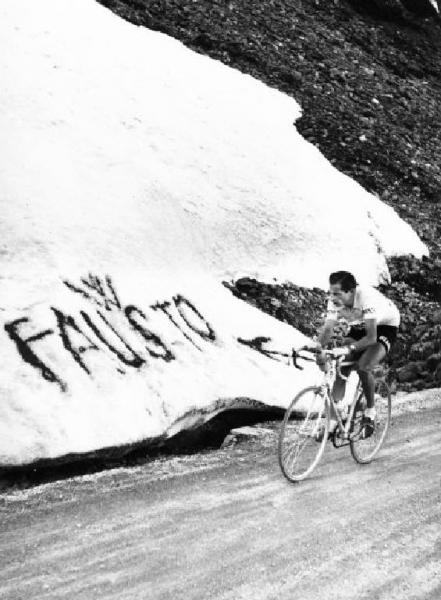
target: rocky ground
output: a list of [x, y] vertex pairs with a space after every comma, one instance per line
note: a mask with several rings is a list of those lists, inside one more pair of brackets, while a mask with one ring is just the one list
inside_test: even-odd
[[[352, 177], [393, 207], [413, 226], [430, 249], [430, 257], [421, 262], [411, 257], [396, 258], [389, 261], [392, 283], [384, 289], [398, 304], [405, 318], [393, 359], [400, 387], [409, 390], [439, 385], [441, 381], [441, 328], [437, 314], [441, 297], [441, 162], [438, 155], [441, 142], [441, 22], [429, 2], [386, 0], [263, 0], [257, 3], [244, 0], [99, 0], [106, 6], [129, 21], [173, 36], [198, 52], [206, 54], [255, 77], [295, 98], [303, 107], [303, 115], [296, 125], [302, 135], [319, 148], [338, 169]], [[323, 293], [318, 290], [305, 290], [292, 285], [272, 286], [258, 282], [242, 280], [227, 283], [237, 295], [308, 333], [315, 329], [323, 309]]]

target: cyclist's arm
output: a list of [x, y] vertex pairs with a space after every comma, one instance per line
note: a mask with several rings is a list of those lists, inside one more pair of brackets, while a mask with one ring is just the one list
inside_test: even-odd
[[323, 326], [319, 332], [317, 339], [318, 344], [324, 349], [330, 342], [333, 336], [334, 328], [338, 321], [331, 319], [326, 319]]
[[360, 351], [377, 342], [377, 319], [366, 319], [365, 322], [366, 335], [358, 341], [353, 341], [350, 346], [356, 351]]

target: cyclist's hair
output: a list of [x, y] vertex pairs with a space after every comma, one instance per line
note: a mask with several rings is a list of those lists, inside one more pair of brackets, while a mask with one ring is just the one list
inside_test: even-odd
[[342, 291], [347, 292], [353, 289], [357, 286], [356, 280], [352, 273], [345, 271], [338, 271], [330, 274], [329, 280], [331, 285], [340, 284]]

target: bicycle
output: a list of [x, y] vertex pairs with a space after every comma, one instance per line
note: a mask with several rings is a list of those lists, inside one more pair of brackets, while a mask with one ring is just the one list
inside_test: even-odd
[[[378, 453], [385, 439], [391, 421], [391, 392], [386, 380], [387, 374], [381, 366], [373, 372], [376, 377], [375, 400], [376, 415], [374, 433], [369, 437], [364, 437], [361, 421], [366, 402], [360, 380], [358, 380], [355, 392], [346, 416], [342, 414], [340, 407], [341, 403], [336, 403], [332, 394], [332, 389], [336, 376], [349, 379], [341, 373], [341, 368], [354, 366], [355, 362], [346, 361], [341, 357], [336, 357], [331, 350], [325, 352], [326, 358], [323, 379], [320, 385], [306, 387], [297, 394], [285, 412], [279, 435], [278, 448], [279, 465], [285, 477], [292, 482], [301, 481], [310, 475], [319, 462], [324, 452], [329, 433], [331, 410], [335, 413], [337, 421], [336, 429], [330, 434], [333, 444], [336, 448], [349, 445], [352, 456], [357, 463], [364, 464], [370, 463]], [[292, 356], [294, 367], [301, 368], [296, 359], [313, 360], [299, 353], [309, 349], [301, 347], [300, 351], [293, 350]]]

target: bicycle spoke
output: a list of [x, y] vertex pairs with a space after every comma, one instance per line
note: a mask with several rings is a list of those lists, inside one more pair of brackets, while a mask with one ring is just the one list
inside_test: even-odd
[[365, 463], [371, 462], [379, 450], [383, 443], [389, 427], [391, 411], [391, 403], [390, 392], [386, 382], [382, 378], [376, 382], [375, 405], [376, 413], [374, 433], [369, 437], [363, 437], [363, 430], [360, 420], [354, 427], [354, 435], [351, 440], [351, 452], [356, 462]]
[[317, 388], [305, 388], [295, 399], [286, 412], [279, 438], [279, 463], [284, 474], [290, 481], [297, 481], [307, 476], [317, 464], [323, 452], [326, 439], [318, 440], [317, 435], [324, 424], [327, 429], [328, 417], [324, 399]]

